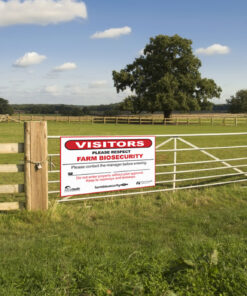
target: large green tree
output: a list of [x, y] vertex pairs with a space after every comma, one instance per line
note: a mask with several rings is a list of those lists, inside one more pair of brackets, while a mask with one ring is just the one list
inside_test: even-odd
[[199, 69], [201, 66], [201, 61], [192, 53], [192, 41], [181, 37], [177, 35], [171, 36], [159, 35], [154, 38], [150, 38], [150, 43], [146, 45], [142, 55], [134, 60], [133, 64], [128, 64], [125, 68], [119, 71], [113, 71], [113, 79], [117, 92], [123, 91], [129, 88], [134, 94], [126, 98], [122, 105], [124, 109], [137, 113], [143, 111], [153, 112], [156, 111], [162, 111], [165, 117], [169, 117], [173, 110], [190, 111], [208, 109], [212, 104], [207, 100], [216, 97], [220, 97], [221, 90], [212, 79], [202, 78]]
[[232, 113], [243, 113], [247, 112], [247, 89], [243, 89], [236, 92], [235, 96], [231, 96], [231, 98], [227, 100], [228, 106], [228, 110]]
[[13, 108], [9, 105], [8, 100], [6, 100], [2, 98], [0, 98], [0, 114], [10, 114], [10, 116], [13, 112]]

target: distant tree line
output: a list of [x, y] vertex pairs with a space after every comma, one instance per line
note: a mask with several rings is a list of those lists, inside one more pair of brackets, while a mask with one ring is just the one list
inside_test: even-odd
[[228, 105], [226, 104], [213, 104], [212, 111], [214, 113], [224, 113], [228, 112]]
[[54, 114], [66, 116], [76, 116], [93, 115], [97, 115], [112, 116], [119, 115], [120, 111], [118, 106], [120, 105], [118, 104], [99, 105], [91, 106], [66, 105], [64, 104], [57, 105], [45, 104], [14, 104], [12, 105], [11, 105], [16, 113], [21, 112], [19, 113], [41, 114], [49, 114], [53, 115]]
[[[68, 116], [84, 116], [88, 115], [97, 116], [112, 116], [125, 115], [130, 114], [130, 112], [122, 109], [121, 103], [115, 104], [87, 106], [67, 105], [63, 104], [59, 105], [41, 104], [9, 104], [7, 100], [0, 98], [0, 114], [26, 113], [31, 114], [44, 114]], [[247, 106], [247, 97], [245, 102], [239, 103], [240, 98], [238, 94], [227, 101], [227, 104], [213, 104], [212, 109], [208, 112], [215, 113], [221, 113], [229, 112], [234, 113], [247, 112], [247, 108], [244, 107]], [[174, 110], [174, 113], [181, 112], [178, 110]], [[244, 93], [240, 90], [240, 97]], [[137, 113], [131, 112], [135, 115]]]
[[[38, 114], [48, 114], [52, 115], [55, 114], [65, 116], [84, 116], [88, 115], [97, 116], [110, 116], [127, 115], [131, 113], [136, 114], [138, 113], [123, 110], [121, 103], [117, 104], [100, 105], [88, 106], [66, 105], [60, 105], [38, 104], [15, 104], [11, 106], [15, 113], [21, 112], [19, 113]], [[228, 104], [212, 104], [212, 107], [210, 111], [202, 111], [200, 112], [221, 113], [228, 112], [229, 106]], [[174, 113], [178, 112], [181, 113], [179, 110], [174, 110]], [[140, 114], [145, 113], [145, 111]], [[7, 112], [2, 112], [5, 113]], [[155, 112], [158, 113], [160, 112]]]
[[[54, 115], [54, 114], [66, 116], [83, 116], [87, 115], [100, 116], [115, 116], [123, 114], [130, 114], [130, 111], [123, 110], [121, 103], [100, 105], [86, 106], [68, 105], [62, 104], [58, 105], [44, 104], [11, 104], [6, 100], [0, 97], [0, 114], [10, 114], [17, 113], [42, 114], [49, 114]], [[209, 113], [224, 113], [228, 112], [233, 113], [247, 113], [247, 89], [243, 89], [236, 92], [235, 96], [231, 96], [227, 101], [227, 104], [212, 104], [212, 108]], [[180, 110], [174, 110], [174, 113], [182, 111]], [[133, 114], [137, 114], [136, 113], [132, 111]]]

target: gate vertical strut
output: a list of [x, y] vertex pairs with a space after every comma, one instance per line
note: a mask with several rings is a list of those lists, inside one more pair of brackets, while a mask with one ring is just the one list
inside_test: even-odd
[[173, 174], [174, 172], [173, 177], [173, 188], [175, 191], [176, 187], [176, 171], [177, 155], [177, 151], [176, 153], [177, 145], [177, 139], [175, 136], [174, 141], [174, 161]]

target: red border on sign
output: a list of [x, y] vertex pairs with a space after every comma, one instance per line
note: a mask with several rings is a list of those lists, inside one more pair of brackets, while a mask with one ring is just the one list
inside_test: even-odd
[[132, 138], [137, 137], [141, 137], [145, 138], [146, 137], [150, 137], [154, 138], [154, 181], [154, 185], [149, 186], [137, 187], [130, 188], [124, 189], [116, 189], [104, 191], [91, 192], [89, 193], [72, 194], [62, 196], [61, 193], [61, 176], [62, 172], [61, 157], [61, 142], [62, 138], [86, 138], [113, 138], [114, 136], [60, 136], [60, 197], [74, 196], [87, 195], [102, 193], [107, 192], [123, 191], [135, 189], [149, 188], [157, 186], [156, 185], [156, 136], [150, 135], [152, 136], [147, 135], [143, 136], [136, 136], [138, 135], [132, 136], [124, 136], [120, 135], [122, 136], [115, 136], [117, 137], [127, 137]]

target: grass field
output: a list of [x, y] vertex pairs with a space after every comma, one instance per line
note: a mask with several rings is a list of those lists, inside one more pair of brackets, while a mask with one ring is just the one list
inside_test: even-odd
[[[237, 296], [247, 295], [247, 196], [245, 187], [237, 184], [213, 188], [147, 195], [141, 195], [134, 197], [82, 202], [73, 204], [59, 205], [55, 202], [58, 197], [54, 196], [50, 199], [50, 206], [47, 212], [30, 213], [25, 211], [0, 214], [0, 295], [162, 295], [171, 296], [180, 295], [192, 296], [230, 295]], [[49, 135], [103, 135], [158, 134], [222, 132], [247, 132], [245, 127], [162, 126], [88, 125], [57, 123], [48, 123]], [[23, 128], [22, 124], [4, 123], [0, 125], [0, 142], [23, 142]], [[20, 172], [15, 174], [0, 174], [0, 184], [23, 182], [23, 176]], [[192, 141], [202, 147], [209, 146], [223, 145], [227, 139], [214, 139], [212, 140], [201, 139]], [[0, 163], [17, 163], [23, 161], [23, 155], [1, 155]], [[242, 145], [247, 143], [245, 136], [229, 138], [229, 144]], [[51, 139], [49, 143], [49, 152], [56, 152], [59, 144]], [[185, 160], [192, 156], [180, 154], [180, 160]], [[239, 149], [237, 155], [245, 155], [246, 149]], [[20, 196], [7, 196], [11, 199], [24, 198]], [[218, 152], [217, 156], [225, 157]], [[167, 155], [167, 161], [172, 156]], [[1, 200], [6, 198], [2, 195]]]

